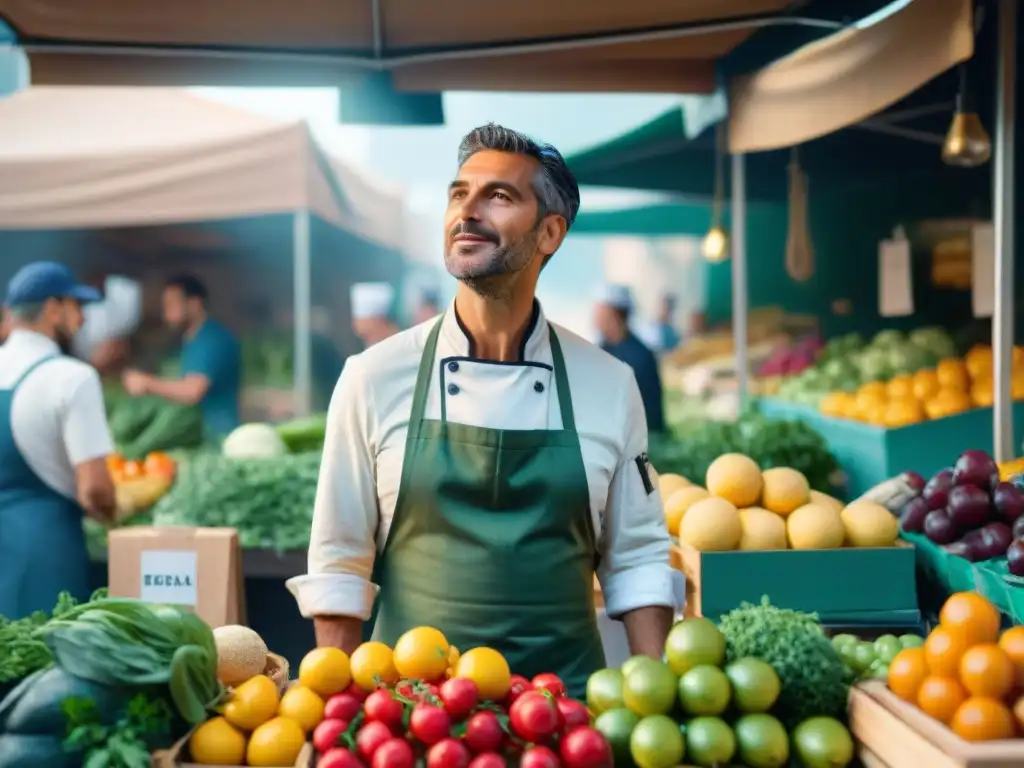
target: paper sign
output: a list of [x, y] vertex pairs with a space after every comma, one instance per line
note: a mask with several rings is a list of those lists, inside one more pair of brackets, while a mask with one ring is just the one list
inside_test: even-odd
[[140, 552], [140, 599], [147, 602], [188, 606], [195, 607], [197, 603], [197, 557], [195, 551], [156, 550]]
[[891, 240], [881, 241], [879, 245], [879, 315], [886, 317], [910, 316], [914, 311], [910, 243], [905, 237], [899, 236]]
[[972, 304], [974, 317], [991, 317], [994, 310], [995, 272], [995, 252], [994, 229], [992, 223], [979, 223], [972, 226], [971, 236]]

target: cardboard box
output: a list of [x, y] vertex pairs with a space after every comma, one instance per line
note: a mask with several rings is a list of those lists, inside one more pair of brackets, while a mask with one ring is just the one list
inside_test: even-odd
[[679, 560], [686, 578], [686, 616], [707, 616], [714, 620], [745, 603], [758, 604], [765, 595], [777, 607], [817, 613], [823, 624], [850, 626], [864, 625], [898, 627], [919, 625], [920, 619], [916, 590], [914, 549], [902, 542], [889, 548], [847, 548], [828, 550], [739, 551], [704, 553], [682, 544], [672, 557]]
[[922, 768], [1021, 768], [1024, 764], [1024, 738], [984, 743], [970, 743], [961, 739], [945, 726], [896, 696], [880, 681], [871, 681], [855, 686], [851, 691], [849, 713], [851, 731], [857, 741], [862, 762], [871, 768], [902, 768], [907, 765]]
[[149, 527], [140, 526], [117, 529], [110, 532], [108, 542], [108, 577], [109, 591], [112, 596], [139, 598], [148, 602], [172, 604], [191, 608], [212, 627], [246, 623], [241, 550], [237, 530], [229, 528]]
[[[152, 768], [240, 768], [235, 766], [203, 766], [190, 762], [191, 758], [188, 752], [188, 742], [191, 732], [168, 749], [153, 753], [151, 764]], [[277, 768], [309, 768], [313, 765], [314, 751], [311, 743], [307, 742], [303, 747], [293, 765], [276, 767]]]

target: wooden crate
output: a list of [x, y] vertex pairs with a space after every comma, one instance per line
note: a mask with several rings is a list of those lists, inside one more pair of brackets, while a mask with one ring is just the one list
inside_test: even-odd
[[851, 731], [857, 740], [861, 759], [868, 768], [995, 768], [1021, 768], [1024, 764], [1024, 739], [1017, 739], [975, 744], [962, 740], [945, 726], [896, 696], [879, 680], [856, 685], [851, 691], [849, 713]]
[[[175, 743], [170, 749], [152, 753], [151, 768], [240, 768], [235, 766], [201, 766], [191, 762], [187, 747], [191, 732]], [[303, 746], [293, 766], [282, 766], [279, 768], [313, 768], [314, 750], [312, 744], [308, 742]]]

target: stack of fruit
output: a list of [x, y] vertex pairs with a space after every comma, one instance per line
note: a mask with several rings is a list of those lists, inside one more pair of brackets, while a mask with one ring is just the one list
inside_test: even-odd
[[1000, 615], [992, 604], [976, 593], [966, 592], [952, 595], [941, 609], [939, 625], [930, 633], [922, 646], [901, 651], [890, 664], [888, 686], [893, 693], [946, 725], [961, 738], [974, 742], [1010, 739], [1024, 734], [1024, 627], [1017, 626], [1000, 633]]
[[886, 508], [874, 502], [862, 500], [844, 506], [840, 501], [810, 488], [806, 477], [795, 469], [780, 467], [763, 470], [750, 457], [730, 452], [718, 457], [708, 468], [705, 488], [693, 485], [681, 485], [669, 476], [660, 477], [667, 527], [681, 543], [703, 552], [738, 550], [831, 549], [842, 547], [889, 547], [894, 545], [899, 534], [898, 522]]
[[174, 459], [163, 453], [155, 452], [148, 454], [143, 461], [125, 460], [123, 456], [116, 454], [107, 457], [106, 463], [114, 483], [117, 503], [117, 516], [119, 521], [127, 519], [136, 513], [149, 508], [172, 488], [177, 470], [177, 465]]
[[587, 689], [587, 706], [597, 717], [594, 726], [611, 744], [617, 766], [634, 764], [640, 768], [672, 768], [682, 763], [698, 766], [743, 765], [752, 768], [779, 768], [789, 764], [791, 751], [805, 768], [841, 768], [852, 762], [854, 745], [849, 733], [841, 723], [829, 717], [812, 717], [799, 724], [790, 735], [771, 711], [781, 692], [781, 681], [772, 666], [754, 657], [740, 658], [725, 666], [726, 639], [712, 622], [703, 618], [690, 618], [676, 624], [669, 635], [664, 663], [645, 656], [632, 657], [619, 669], [604, 669], [591, 676]]
[[891, 634], [884, 634], [872, 641], [863, 640], [852, 634], [840, 634], [833, 637], [832, 642], [847, 668], [852, 679], [859, 681], [869, 679], [888, 679], [889, 666], [893, 659], [904, 649], [919, 647], [923, 644], [923, 638], [913, 634], [905, 634], [898, 637]]

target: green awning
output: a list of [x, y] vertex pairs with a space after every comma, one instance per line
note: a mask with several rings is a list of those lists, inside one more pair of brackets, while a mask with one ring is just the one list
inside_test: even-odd
[[572, 235], [624, 235], [647, 236], [685, 236], [704, 237], [711, 225], [711, 209], [710, 205], [670, 203], [664, 203], [633, 208], [598, 211], [582, 211], [577, 217], [571, 230]]

